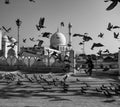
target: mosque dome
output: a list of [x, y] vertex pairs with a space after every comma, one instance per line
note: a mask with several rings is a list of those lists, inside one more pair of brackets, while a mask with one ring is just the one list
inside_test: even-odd
[[64, 36], [65, 35], [58, 31], [56, 32], [51, 36], [50, 41], [50, 48], [57, 49], [58, 49], [58, 46], [62, 45], [66, 45], [66, 37]]

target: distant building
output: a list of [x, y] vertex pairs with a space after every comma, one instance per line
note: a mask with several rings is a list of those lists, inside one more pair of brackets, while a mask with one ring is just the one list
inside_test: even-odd
[[16, 56], [17, 58], [17, 46], [16, 44], [13, 48], [11, 47], [9, 46], [15, 43], [13, 42], [16, 42], [16, 39], [12, 37], [11, 40], [9, 40], [7, 35], [2, 33], [4, 32], [1, 30], [0, 31], [0, 56], [3, 56], [7, 58], [9, 56]]

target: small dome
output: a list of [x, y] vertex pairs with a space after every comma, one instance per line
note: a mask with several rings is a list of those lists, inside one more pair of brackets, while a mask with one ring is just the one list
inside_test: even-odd
[[62, 45], [66, 45], [66, 39], [64, 35], [63, 33], [62, 35], [62, 33], [58, 31], [52, 35], [50, 39], [50, 48], [57, 49], [58, 49], [58, 46]]
[[8, 41], [8, 38], [5, 34], [3, 37], [3, 41]]

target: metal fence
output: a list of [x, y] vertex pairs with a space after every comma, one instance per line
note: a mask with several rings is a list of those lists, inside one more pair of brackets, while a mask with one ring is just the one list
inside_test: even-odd
[[63, 69], [65, 68], [65, 64], [64, 61], [59, 61], [57, 60], [53, 57], [48, 58], [47, 56], [43, 56], [42, 58], [38, 57], [29, 57], [31, 56], [26, 57], [22, 56], [20, 57], [10, 56], [6, 58], [7, 57], [2, 56], [1, 58], [0, 56], [0, 71], [9, 71], [20, 70], [24, 71], [37, 72], [35, 71], [40, 72], [44, 72], [42, 73], [49, 72], [66, 72]]

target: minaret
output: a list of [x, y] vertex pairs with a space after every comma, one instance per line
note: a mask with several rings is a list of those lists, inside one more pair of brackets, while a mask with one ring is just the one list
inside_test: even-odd
[[68, 30], [69, 34], [69, 38], [68, 45], [70, 51], [72, 44], [70, 43], [72, 43], [71, 30], [72, 26], [70, 22], [68, 25], [68, 28], [69, 32]]

